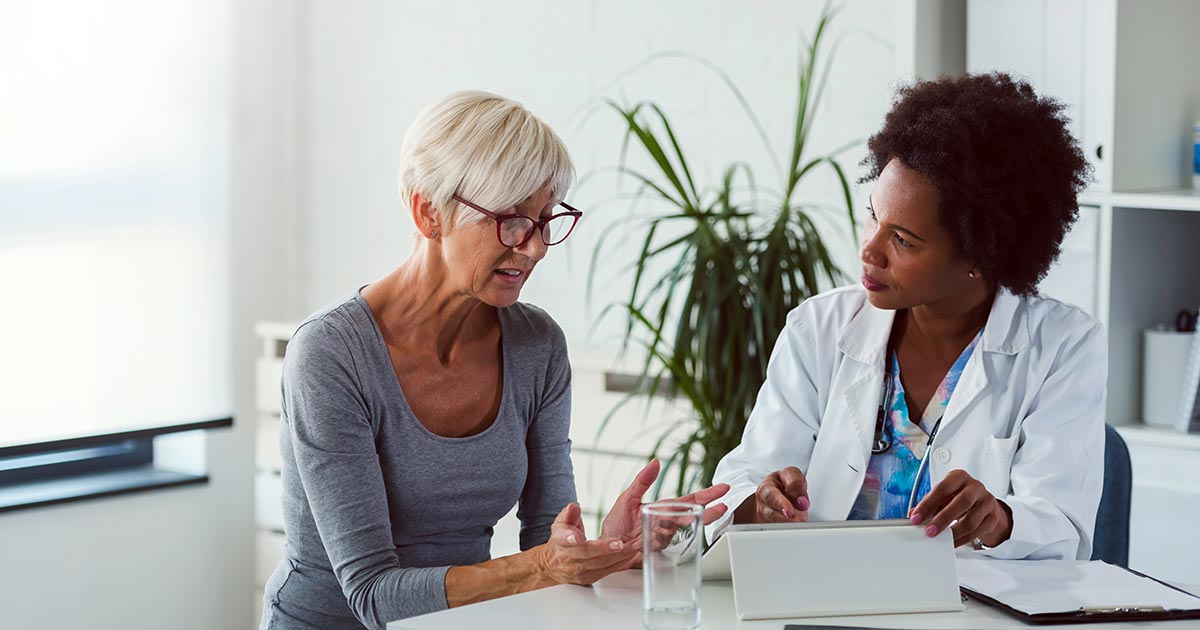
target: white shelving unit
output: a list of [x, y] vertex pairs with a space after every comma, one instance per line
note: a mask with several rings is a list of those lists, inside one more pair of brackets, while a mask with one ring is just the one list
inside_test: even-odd
[[1137, 209], [1182, 211], [1200, 212], [1200, 191], [1193, 189], [1168, 189], [1159, 191], [1131, 192], [1106, 192], [1090, 191], [1081, 196], [1080, 200], [1081, 205], [1119, 207]]
[[1135, 468], [1130, 562], [1133, 567], [1166, 579], [1200, 582], [1200, 567], [1182, 560], [1175, 541], [1186, 539], [1200, 517], [1200, 437], [1149, 428], [1141, 423], [1141, 330], [1172, 319], [1177, 309], [1200, 307], [1200, 192], [1190, 189], [1191, 128], [1200, 111], [1200, 36], [1200, 2], [1188, 0], [968, 0], [967, 64], [969, 72], [1006, 71], [1029, 80], [1038, 91], [1067, 102], [1073, 131], [1096, 172], [1095, 186], [1080, 198], [1082, 218], [1064, 244], [1062, 257], [1042, 286], [1042, 292], [1080, 306], [1102, 321], [1108, 337], [1110, 355], [1107, 420], [1120, 429], [1130, 448]]
[[258, 413], [255, 430], [255, 522], [256, 526], [254, 571], [255, 579], [255, 615], [252, 627], [257, 628], [262, 613], [263, 591], [266, 582], [284, 555], [284, 538], [281, 498], [281, 457], [279, 447], [279, 434], [281, 405], [280, 386], [284, 352], [296, 325], [268, 322], [261, 322], [255, 326], [255, 332], [262, 342], [262, 353], [256, 360], [255, 406]]

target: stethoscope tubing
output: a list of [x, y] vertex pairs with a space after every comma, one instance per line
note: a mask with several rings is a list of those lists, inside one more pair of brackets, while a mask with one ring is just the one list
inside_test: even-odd
[[[881, 454], [890, 449], [892, 445], [889, 439], [881, 449], [880, 444], [884, 443], [883, 435], [887, 432], [883, 427], [894, 393], [892, 378], [891, 359], [889, 356], [885, 374], [885, 380], [884, 392], [877, 416], [876, 429], [877, 437], [872, 446], [872, 453]], [[922, 477], [928, 466], [928, 456], [933, 449], [942, 418], [939, 417], [932, 429], [924, 452], [920, 461], [908, 502], [906, 514], [911, 514]]]
[[929, 454], [934, 449], [934, 445], [942, 418], [939, 418], [935, 423], [930, 434], [930, 438], [920, 461], [908, 502], [906, 513], [910, 515], [914, 507], [915, 498], [921, 483], [923, 473], [927, 468]]

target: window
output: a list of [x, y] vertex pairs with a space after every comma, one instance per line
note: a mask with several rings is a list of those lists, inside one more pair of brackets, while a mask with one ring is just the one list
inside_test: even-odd
[[[104, 2], [43, 0], [0, 4], [0, 76], [5, 78], [0, 102], [0, 450], [25, 445], [114, 434], [228, 416], [232, 405], [229, 177], [232, 108], [230, 7], [227, 2], [127, 0]], [[145, 451], [129, 450], [144, 459]]]

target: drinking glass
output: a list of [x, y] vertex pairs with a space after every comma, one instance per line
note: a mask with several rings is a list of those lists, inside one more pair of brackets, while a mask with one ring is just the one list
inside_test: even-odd
[[643, 621], [645, 630], [677, 630], [698, 628], [700, 624], [699, 596], [701, 581], [700, 563], [703, 531], [702, 520], [703, 506], [678, 502], [658, 502], [645, 505], [641, 508], [643, 533], [643, 588], [644, 600]]

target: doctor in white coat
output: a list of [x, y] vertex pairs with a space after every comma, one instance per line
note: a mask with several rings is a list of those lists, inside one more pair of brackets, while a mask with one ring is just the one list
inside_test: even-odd
[[876, 180], [860, 251], [863, 273], [860, 286], [840, 288], [809, 299], [792, 311], [772, 353], [767, 375], [740, 444], [719, 463], [713, 481], [731, 484], [723, 502], [730, 510], [707, 528], [711, 541], [731, 522], [831, 521], [852, 518], [908, 518], [932, 537], [950, 526], [956, 546], [970, 545], [981, 554], [1008, 559], [1088, 559], [1102, 486], [1107, 349], [1100, 325], [1079, 309], [1036, 295], [1036, 287], [1057, 255], [1062, 237], [1077, 215], [1076, 194], [1087, 181], [1087, 167], [1056, 101], [1036, 96], [1028, 85], [994, 74], [918, 83], [901, 91], [881, 131], [870, 140], [866, 180]]

